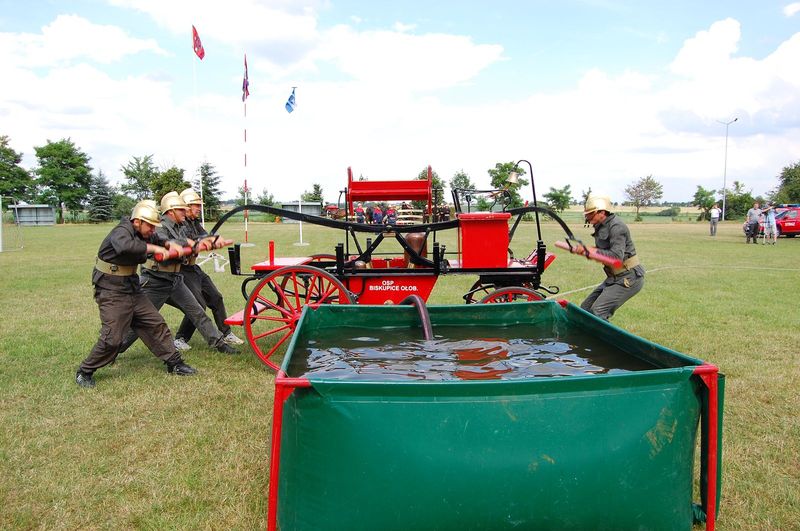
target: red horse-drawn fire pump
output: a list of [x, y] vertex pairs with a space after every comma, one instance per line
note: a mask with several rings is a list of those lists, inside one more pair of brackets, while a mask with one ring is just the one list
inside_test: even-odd
[[[355, 223], [354, 204], [362, 202], [397, 201], [424, 202], [426, 219], [431, 219], [433, 206], [432, 173], [429, 165], [427, 180], [354, 180], [348, 167], [348, 187], [345, 191], [347, 215], [343, 221], [259, 205], [246, 205], [235, 208], [220, 219], [210, 233], [215, 233], [226, 220], [242, 210], [263, 211], [287, 218], [341, 230], [344, 240], [335, 246], [334, 253], [297, 257], [275, 257], [273, 241], [269, 245], [268, 259], [251, 266], [252, 273], [242, 273], [239, 244], [229, 249], [231, 273], [246, 277], [241, 285], [246, 307], [226, 320], [227, 324], [244, 326], [249, 344], [262, 362], [276, 370], [280, 367], [272, 356], [291, 338], [304, 306], [315, 308], [323, 304], [352, 304], [377, 305], [406, 303], [415, 299], [427, 300], [439, 276], [447, 274], [477, 275], [477, 280], [463, 297], [466, 303], [490, 303], [539, 300], [558, 291], [558, 287], [541, 285], [542, 273], [555, 259], [542, 242], [539, 214], [546, 214], [560, 224], [567, 236], [567, 242], [555, 242], [559, 247], [570, 248], [575, 238], [564, 222], [553, 212], [538, 206], [533, 182], [533, 206], [511, 209], [507, 208], [512, 197], [508, 190], [453, 190], [455, 220], [414, 225]], [[510, 244], [523, 216], [535, 215], [538, 240], [536, 247], [522, 258], [515, 258]], [[437, 238], [437, 234], [448, 230], [457, 230], [457, 249], [451, 252]], [[394, 239], [403, 250], [402, 255], [395, 256], [379, 252], [380, 243]], [[484, 196], [489, 211], [470, 212], [473, 199]], [[589, 258], [609, 262], [607, 258], [592, 254]], [[509, 187], [517, 181], [512, 172]]]

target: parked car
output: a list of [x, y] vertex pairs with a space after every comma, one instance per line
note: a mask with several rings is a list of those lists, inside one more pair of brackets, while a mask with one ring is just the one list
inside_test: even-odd
[[789, 205], [777, 205], [776, 210], [778, 212], [776, 216], [776, 222], [778, 230], [778, 234], [788, 237], [793, 237], [798, 234], [800, 234], [800, 205], [796, 204]]

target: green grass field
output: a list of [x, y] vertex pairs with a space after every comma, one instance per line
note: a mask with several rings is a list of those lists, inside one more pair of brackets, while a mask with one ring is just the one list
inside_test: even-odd
[[[168, 377], [162, 364], [139, 342], [113, 365], [96, 372], [97, 389], [83, 390], [74, 385], [74, 370], [95, 342], [100, 325], [89, 279], [98, 245], [112, 226], [69, 225], [22, 229], [23, 250], [0, 253], [0, 426], [0, 529], [174, 528], [256, 529], [265, 527], [273, 374], [246, 349], [241, 356], [228, 356], [209, 350], [197, 334], [185, 359], [201, 371], [196, 378]], [[653, 223], [651, 219], [631, 226], [638, 252], [648, 272], [645, 289], [621, 309], [613, 322], [637, 335], [718, 365], [727, 376], [722, 504], [717, 528], [723, 530], [797, 529], [800, 512], [800, 354], [797, 309], [800, 239], [780, 239], [777, 246], [745, 245], [739, 221], [721, 225], [717, 239], [709, 238], [705, 223]], [[297, 224], [250, 224], [249, 239], [259, 244], [243, 251], [243, 267], [266, 257], [266, 240], [275, 239], [278, 255], [305, 255], [332, 251], [340, 236], [337, 231], [304, 225], [305, 246], [299, 248]], [[559, 286], [565, 299], [578, 303], [603, 276], [599, 265], [557, 250], [558, 258], [545, 274], [544, 284]], [[440, 279], [429, 302], [433, 304], [457, 303], [475, 278], [451, 275]], [[210, 273], [225, 295], [229, 313], [241, 309], [240, 280], [226, 273]], [[533, 224], [522, 226], [512, 244], [517, 256], [527, 255], [536, 240]], [[553, 223], [544, 225], [543, 238], [549, 247], [563, 236]], [[243, 240], [242, 224], [226, 225], [223, 235]], [[171, 327], [178, 326], [180, 314], [167, 306], [164, 313]], [[572, 223], [576, 234], [590, 242], [589, 230]], [[4, 234], [7, 242], [16, 229], [6, 224]]]

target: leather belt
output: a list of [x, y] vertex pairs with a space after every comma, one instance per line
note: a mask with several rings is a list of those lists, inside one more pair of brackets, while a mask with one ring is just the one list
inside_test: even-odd
[[176, 263], [169, 263], [157, 262], [153, 260], [148, 260], [144, 265], [145, 268], [154, 271], [164, 272], [175, 273], [179, 272], [182, 264], [180, 262]]
[[102, 273], [115, 276], [131, 276], [136, 274], [137, 265], [122, 265], [109, 263], [104, 261], [98, 257], [96, 260], [95, 268]]
[[622, 267], [618, 268], [613, 268], [609, 266], [603, 266], [607, 276], [616, 276], [628, 271], [641, 264], [637, 255], [633, 255], [627, 259], [623, 262]]

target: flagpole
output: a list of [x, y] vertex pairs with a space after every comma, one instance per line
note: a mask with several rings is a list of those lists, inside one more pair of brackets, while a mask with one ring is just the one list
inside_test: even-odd
[[[244, 243], [239, 244], [242, 247], [252, 247], [256, 244], [248, 242], [248, 226], [249, 210], [244, 210], [244, 223], [245, 239]], [[249, 204], [248, 195], [247, 181], [245, 179], [245, 189], [244, 196], [245, 204]]]
[[[303, 223], [301, 219], [299, 222], [299, 235], [300, 241], [293, 244], [296, 246], [306, 246], [310, 244], [303, 242]], [[302, 213], [302, 194], [298, 203], [298, 213]]]
[[[198, 127], [197, 110], [197, 99], [196, 68], [195, 57], [192, 57], [192, 68], [193, 90], [193, 118], [194, 124], [193, 131], [194, 141], [193, 143], [196, 150], [198, 134], [197, 131]], [[203, 178], [201, 168], [197, 166], [197, 170], [199, 181], [199, 194], [203, 202]], [[202, 205], [201, 212], [201, 225], [204, 226], [204, 217], [205, 205]], [[193, 41], [194, 39], [194, 25], [193, 27]], [[196, 50], [194, 55], [197, 55]]]
[[[245, 78], [243, 82], [243, 123], [244, 133], [243, 137], [244, 145], [244, 178], [245, 204], [248, 204], [247, 169], [247, 129], [246, 125], [247, 109], [247, 96], [249, 93], [249, 76], [247, 72], [247, 64], [246, 53], [244, 54], [245, 72]], [[248, 210], [244, 210], [245, 234], [245, 244], [248, 244]]]

